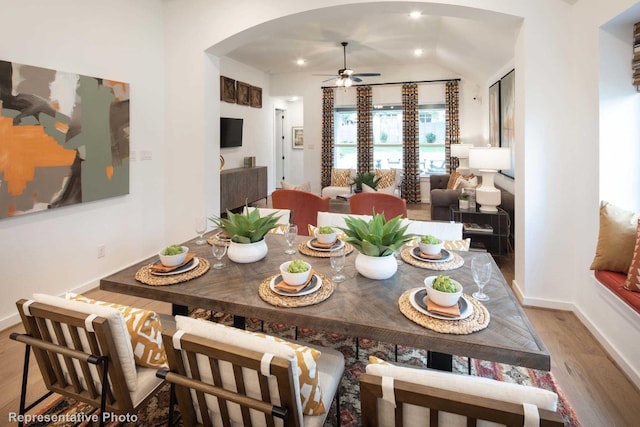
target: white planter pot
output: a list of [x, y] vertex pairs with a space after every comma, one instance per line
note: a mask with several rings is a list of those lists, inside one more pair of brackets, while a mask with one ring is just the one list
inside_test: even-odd
[[230, 260], [237, 263], [250, 263], [258, 261], [262, 259], [266, 256], [268, 249], [265, 239], [252, 243], [241, 243], [231, 242], [227, 254]]
[[465, 209], [463, 210], [469, 209], [469, 201], [467, 200], [459, 200], [459, 209]]
[[396, 258], [392, 255], [381, 257], [374, 257], [365, 255], [359, 252], [355, 261], [356, 270], [362, 275], [370, 279], [381, 280], [387, 279], [393, 276], [397, 270], [398, 266]]

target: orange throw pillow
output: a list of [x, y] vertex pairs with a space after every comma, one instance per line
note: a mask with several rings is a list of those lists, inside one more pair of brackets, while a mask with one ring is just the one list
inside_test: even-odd
[[638, 215], [633, 212], [622, 209], [603, 200], [600, 207], [599, 232], [595, 256], [590, 267], [591, 270], [603, 270], [619, 272], [627, 275], [633, 257], [634, 249], [636, 242], [636, 234]]

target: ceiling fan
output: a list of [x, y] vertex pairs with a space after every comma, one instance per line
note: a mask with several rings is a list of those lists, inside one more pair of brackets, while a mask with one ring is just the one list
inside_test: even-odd
[[354, 82], [360, 82], [363, 80], [359, 77], [366, 77], [381, 76], [381, 73], [354, 73], [352, 69], [347, 68], [346, 59], [346, 48], [349, 42], [340, 42], [343, 47], [343, 68], [338, 70], [337, 76], [334, 76], [331, 78], [323, 81], [323, 83], [336, 79], [336, 86], [345, 87], [350, 87]]

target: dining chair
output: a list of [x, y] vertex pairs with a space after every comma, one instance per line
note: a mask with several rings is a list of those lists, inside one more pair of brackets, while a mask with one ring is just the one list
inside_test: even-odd
[[260, 217], [266, 216], [272, 213], [276, 213], [279, 217], [278, 222], [278, 226], [271, 230], [270, 229], [270, 233], [275, 234], [285, 234], [286, 228], [290, 222], [291, 211], [288, 209], [272, 209], [268, 208], [246, 207], [242, 210], [245, 214], [254, 210], [258, 210]]
[[[100, 410], [100, 414], [112, 413], [121, 415], [135, 414], [160, 388], [165, 382], [155, 376], [156, 368], [146, 368], [135, 364], [131, 342], [123, 316], [118, 309], [46, 295], [34, 296], [34, 300], [20, 299], [16, 304], [26, 333], [11, 333], [10, 339], [26, 344], [19, 411], [21, 416], [54, 393], [86, 403]], [[27, 387], [29, 379], [29, 360], [32, 351], [34, 354], [48, 392], [31, 404], [26, 405]], [[100, 415], [100, 426], [109, 418]], [[174, 415], [170, 405], [170, 418]]]
[[487, 378], [420, 368], [393, 365], [371, 356], [365, 372], [360, 378], [360, 393], [362, 420], [362, 426], [399, 427], [404, 426], [409, 427], [425, 425], [425, 420], [429, 420], [429, 426], [465, 427], [469, 425], [487, 425], [487, 421], [493, 426], [522, 426], [529, 427], [538, 426], [559, 427], [564, 425], [563, 419], [557, 412], [558, 397], [556, 393], [535, 387], [503, 382]]
[[374, 213], [383, 213], [387, 221], [399, 215], [403, 218], [407, 218], [407, 209], [406, 200], [392, 194], [373, 192], [369, 193], [364, 192], [353, 195], [349, 200], [350, 206], [350, 214], [371, 215]]
[[433, 235], [442, 240], [459, 240], [463, 238], [463, 224], [459, 222], [447, 221], [431, 221], [410, 220], [406, 221], [408, 225], [407, 232], [420, 235]]
[[337, 417], [339, 417], [339, 397], [337, 393], [344, 369], [344, 355], [333, 349], [287, 341], [264, 334], [250, 332], [216, 323], [176, 315], [176, 330], [163, 330], [163, 338], [170, 369], [159, 370], [156, 375], [175, 385], [176, 396], [184, 425], [318, 426], [323, 425], [335, 396], [337, 404]]
[[288, 209], [292, 212], [290, 220], [298, 226], [298, 233], [301, 235], [308, 235], [308, 225], [317, 226], [317, 213], [321, 211], [329, 212], [329, 197], [321, 197], [309, 192], [294, 190], [277, 189], [271, 195], [273, 209]]

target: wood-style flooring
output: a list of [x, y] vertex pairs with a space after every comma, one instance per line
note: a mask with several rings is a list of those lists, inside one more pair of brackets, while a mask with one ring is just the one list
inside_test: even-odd
[[[630, 427], [640, 425], [637, 413], [640, 403], [640, 392], [611, 359], [606, 352], [574, 314], [570, 312], [526, 307], [526, 312], [551, 354], [552, 372], [562, 390], [573, 407], [582, 425], [586, 427]], [[0, 332], [0, 396], [0, 425], [15, 425], [8, 422], [9, 412], [17, 412], [19, 402], [24, 346], [9, 339], [10, 333], [16, 331], [23, 332], [22, 327], [18, 325]], [[97, 299], [106, 300], [151, 309], [165, 313], [171, 313], [169, 304], [96, 290], [86, 293]], [[28, 402], [44, 393], [44, 387], [36, 365], [33, 361], [29, 384]], [[500, 264], [509, 284], [513, 275], [513, 261], [508, 258]]]

